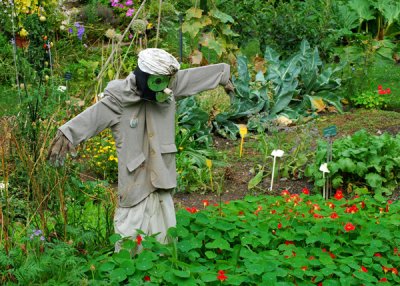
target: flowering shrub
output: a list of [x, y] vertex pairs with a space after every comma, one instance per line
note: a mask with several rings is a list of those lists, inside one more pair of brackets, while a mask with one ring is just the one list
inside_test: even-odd
[[359, 107], [363, 107], [369, 109], [377, 109], [381, 108], [386, 107], [388, 102], [390, 98], [385, 95], [390, 95], [391, 93], [391, 89], [389, 88], [383, 89], [382, 85], [379, 85], [377, 91], [367, 91], [363, 92], [360, 94], [352, 95], [351, 100], [355, 106]]
[[101, 133], [101, 136], [94, 137], [88, 141], [86, 145], [83, 153], [82, 158], [86, 160], [91, 170], [105, 179], [111, 182], [116, 182], [118, 174], [118, 159], [116, 153], [116, 149], [114, 141], [111, 132], [108, 130], [106, 130]]
[[177, 227], [170, 229], [169, 233], [176, 242], [171, 245], [159, 245], [153, 237], [144, 237], [141, 244], [145, 250], [132, 258], [128, 251], [138, 246], [133, 242], [120, 252], [114, 254], [106, 259], [102, 257], [93, 262], [96, 270], [92, 273], [94, 280], [117, 284], [131, 283], [137, 286], [146, 281], [159, 285], [330, 285], [374, 285], [379, 282], [388, 282], [394, 285], [400, 283], [398, 272], [400, 265], [400, 234], [398, 230], [400, 223], [400, 203], [390, 201], [380, 203], [369, 196], [357, 197], [346, 200], [339, 194], [330, 200], [323, 200], [321, 196], [291, 194], [286, 190], [280, 197], [271, 196], [247, 197], [241, 201], [235, 201], [215, 206], [212, 202], [203, 210], [179, 210], [177, 214]]

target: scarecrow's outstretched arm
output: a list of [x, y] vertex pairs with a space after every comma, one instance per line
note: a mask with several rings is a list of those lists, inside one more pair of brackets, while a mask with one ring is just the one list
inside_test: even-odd
[[216, 64], [194, 68], [191, 68], [178, 71], [169, 87], [173, 90], [174, 96], [178, 97], [181, 96], [187, 96], [196, 94], [206, 90], [214, 89], [219, 85], [223, 85], [228, 93], [233, 91], [233, 86], [230, 80], [230, 65], [224, 63]]

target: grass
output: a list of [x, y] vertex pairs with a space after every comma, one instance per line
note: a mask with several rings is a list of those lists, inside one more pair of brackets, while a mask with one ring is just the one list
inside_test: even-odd
[[7, 86], [1, 86], [0, 84], [0, 117], [6, 116], [9, 115], [16, 114], [18, 110], [19, 101], [19, 97], [18, 92], [17, 90], [11, 87]]

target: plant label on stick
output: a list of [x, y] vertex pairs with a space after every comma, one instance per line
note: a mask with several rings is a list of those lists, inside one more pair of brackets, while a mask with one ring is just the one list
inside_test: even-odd
[[337, 135], [337, 129], [335, 125], [333, 125], [323, 129], [323, 136], [326, 137], [332, 137]]
[[243, 149], [244, 138], [247, 134], [247, 126], [243, 124], [239, 124], [238, 126], [239, 128], [239, 132], [241, 139], [240, 148], [239, 157], [242, 157], [242, 153]]
[[284, 153], [284, 151], [282, 150], [276, 149], [278, 150], [273, 150], [271, 154], [273, 157], [273, 162], [272, 171], [271, 182], [270, 189], [268, 190], [272, 191], [273, 187], [274, 179], [275, 168], [276, 162], [276, 158], [278, 157], [282, 157]]

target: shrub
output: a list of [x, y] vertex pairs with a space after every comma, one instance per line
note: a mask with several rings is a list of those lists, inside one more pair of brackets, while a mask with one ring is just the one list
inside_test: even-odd
[[[352, 136], [348, 136], [337, 140], [333, 142], [332, 151], [332, 161], [328, 163], [329, 175], [334, 189], [341, 186], [348, 188], [349, 192], [360, 187], [359, 191], [375, 193], [378, 199], [383, 192], [390, 195], [397, 186], [400, 178], [400, 162], [399, 158], [400, 150], [400, 134], [394, 137], [387, 133], [380, 136], [376, 136], [369, 134], [364, 130], [360, 130]], [[315, 163], [311, 164], [306, 170], [305, 175], [312, 178], [315, 182], [315, 186], [320, 187], [324, 186], [324, 180], [322, 174], [319, 170], [320, 165], [326, 162], [328, 145], [326, 141], [319, 141], [315, 157]]]

